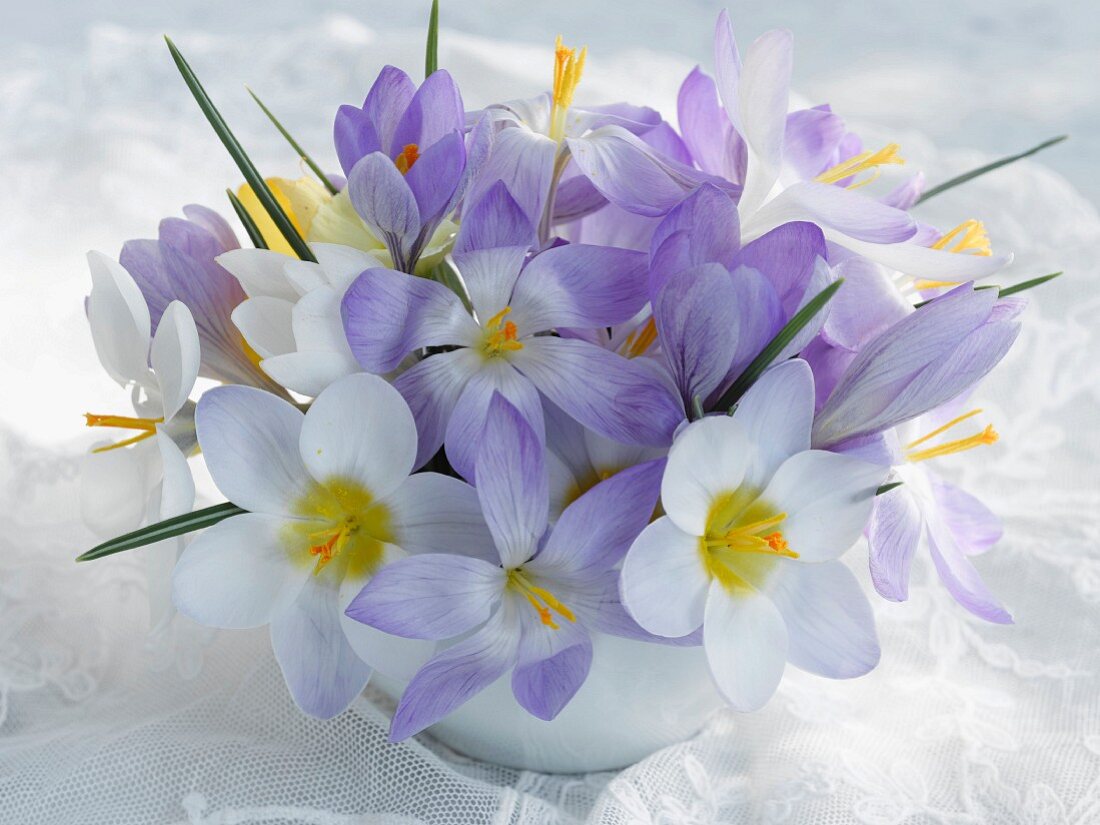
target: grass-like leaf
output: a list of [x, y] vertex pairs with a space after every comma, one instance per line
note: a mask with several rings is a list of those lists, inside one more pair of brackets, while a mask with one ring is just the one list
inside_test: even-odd
[[879, 496], [904, 484], [904, 481], [897, 481], [882, 485], [877, 488], [875, 495]]
[[1064, 273], [1060, 271], [1031, 279], [1008, 287], [1000, 288], [999, 297], [1005, 297], [1036, 287], [1060, 276]]
[[103, 543], [76, 557], [78, 562], [90, 561], [171, 538], [208, 527], [230, 517], [247, 512], [234, 504], [227, 502], [159, 522], [145, 527]]
[[263, 207], [299, 258], [306, 261], [317, 262], [315, 257], [238, 141], [209, 97], [188, 63], [170, 38], [164, 37], [176, 65], [193, 96], [217, 135], [237, 165], [245, 179], [252, 188]]
[[252, 218], [236, 195], [232, 190], [227, 188], [226, 191], [228, 197], [234, 210], [244, 227], [255, 248], [260, 249], [269, 249], [259, 229]]
[[725, 409], [730, 407], [741, 398], [799, 333], [835, 295], [843, 283], [844, 279], [839, 279], [824, 289], [799, 310], [753, 360], [714, 405], [714, 409]]
[[429, 76], [438, 69], [438, 36], [439, 14], [439, 0], [433, 0], [430, 15], [426, 43], [425, 66], [425, 77]]
[[1068, 135], [1061, 135], [1045, 141], [1023, 152], [1003, 158], [962, 174], [930, 189], [923, 193], [916, 203], [920, 204], [937, 195], [987, 173], [1025, 158], [1058, 144], [1068, 139]]
[[338, 195], [338, 190], [315, 161], [293, 137], [251, 88], [246, 86], [247, 91], [253, 99], [279, 132], [294, 150], [302, 161], [306, 164], [331, 195]]

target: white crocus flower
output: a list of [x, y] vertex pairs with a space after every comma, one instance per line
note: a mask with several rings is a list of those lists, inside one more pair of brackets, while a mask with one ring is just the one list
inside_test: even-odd
[[734, 417], [712, 416], [688, 425], [673, 442], [662, 486], [662, 504], [667, 515], [650, 524], [632, 545], [622, 568], [623, 604], [645, 630], [667, 637], [684, 637], [702, 627], [706, 657], [718, 689], [733, 707], [746, 712], [762, 707], [775, 691], [787, 663], [835, 679], [862, 675], [878, 664], [879, 650], [870, 607], [853, 574], [837, 558], [859, 538], [886, 468], [846, 456], [809, 448], [814, 399], [812, 375], [804, 361], [789, 361], [770, 371], [743, 398]]
[[319, 263], [301, 261], [271, 250], [255, 249], [232, 250], [218, 257], [217, 262], [239, 280], [248, 298], [235, 308], [232, 317], [248, 344], [260, 356], [260, 368], [284, 388], [313, 397], [338, 378], [362, 371], [347, 344], [341, 317], [341, 301], [349, 285], [365, 270], [383, 266], [377, 257], [354, 248], [332, 244], [313, 244], [311, 248]]

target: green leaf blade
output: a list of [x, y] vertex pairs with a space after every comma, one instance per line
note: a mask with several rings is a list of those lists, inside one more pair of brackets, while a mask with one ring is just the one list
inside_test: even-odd
[[882, 495], [894, 489], [903, 485], [904, 481], [897, 481], [881, 485], [881, 486], [876, 489], [875, 495], [878, 496]]
[[1068, 139], [1069, 135], [1062, 135], [1047, 140], [1025, 151], [1005, 157], [957, 176], [924, 192], [915, 204], [920, 204], [931, 198], [962, 184], [1007, 165], [1036, 154]]
[[999, 297], [1005, 297], [1013, 295], [1038, 286], [1054, 279], [1062, 275], [1062, 271], [1056, 272], [1041, 276], [1007, 287], [1001, 288], [999, 293]]
[[261, 232], [250, 215], [234, 192], [230, 189], [226, 189], [227, 195], [234, 210], [246, 231], [255, 248], [260, 249], [269, 249], [263, 237]]
[[316, 263], [316, 258], [287, 215], [212, 101], [185, 58], [169, 37], [164, 37], [176, 66], [204, 115], [276, 226], [300, 259]]
[[331, 195], [337, 195], [339, 190], [332, 183], [320, 167], [295, 139], [251, 88], [246, 87], [249, 94], [283, 137], [315, 175], [322, 184]]
[[76, 561], [80, 562], [91, 561], [121, 552], [154, 543], [208, 527], [230, 517], [249, 512], [229, 502], [178, 516], [141, 528], [98, 545], [77, 557]]
[[438, 68], [438, 36], [439, 14], [439, 0], [433, 0], [429, 20], [426, 44], [425, 67], [425, 77], [431, 76]]

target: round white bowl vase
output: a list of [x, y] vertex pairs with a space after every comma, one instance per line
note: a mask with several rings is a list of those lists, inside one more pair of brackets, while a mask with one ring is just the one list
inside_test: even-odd
[[[591, 671], [577, 694], [553, 721], [543, 721], [527, 713], [513, 697], [509, 673], [429, 729], [429, 733], [448, 746], [470, 757], [511, 767], [543, 772], [574, 773], [619, 769], [636, 762], [658, 750], [688, 738], [700, 730], [709, 715], [724, 704], [712, 683], [702, 647], [672, 647], [593, 633], [594, 654]], [[376, 673], [371, 682], [396, 700], [407, 683]]]

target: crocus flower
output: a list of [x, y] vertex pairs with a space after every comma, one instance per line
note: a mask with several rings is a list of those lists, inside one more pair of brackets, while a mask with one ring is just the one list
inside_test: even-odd
[[280, 389], [258, 366], [258, 358], [231, 320], [232, 311], [246, 296], [237, 280], [217, 263], [216, 258], [226, 251], [239, 248], [237, 240], [227, 223], [216, 213], [204, 207], [192, 205], [183, 208], [187, 219], [167, 218], [160, 222], [158, 239], [130, 240], [124, 246], [119, 260], [137, 284], [148, 306], [153, 332], [157, 329], [163, 312], [171, 301], [178, 300], [189, 309], [197, 327], [201, 348], [200, 375], [222, 382], [255, 386], [275, 391]]
[[926, 546], [941, 581], [956, 600], [973, 614], [995, 623], [1011, 623], [1012, 618], [984, 584], [969, 558], [989, 550], [999, 539], [1002, 532], [999, 520], [984, 504], [963, 489], [939, 477], [924, 462], [997, 442], [998, 435], [990, 424], [967, 435], [953, 438], [959, 426], [981, 413], [979, 408], [944, 420], [958, 409], [951, 403], [949, 413], [939, 410], [898, 427], [897, 437], [902, 446], [890, 479], [903, 484], [878, 497], [867, 532], [870, 552], [870, 571], [877, 591], [888, 600], [906, 601], [912, 559], [919, 546]]
[[389, 65], [381, 71], [361, 108], [346, 105], [339, 108], [335, 124], [335, 145], [340, 162], [347, 176], [350, 201], [376, 238], [383, 241], [397, 270], [411, 272], [439, 225], [461, 197], [466, 178], [467, 154], [463, 135], [465, 118], [461, 95], [451, 76], [444, 70], [435, 71], [418, 89], [406, 73]]
[[258, 358], [259, 367], [281, 386], [313, 397], [340, 377], [361, 371], [344, 336], [340, 310], [341, 302], [348, 287], [361, 272], [382, 265], [372, 255], [350, 247], [326, 244], [313, 244], [311, 248], [318, 262], [301, 261], [271, 250], [253, 249], [232, 250], [219, 256], [218, 263], [239, 281], [248, 297], [233, 310], [232, 319]]
[[403, 642], [344, 618], [344, 609], [366, 581], [391, 560], [413, 553], [445, 550], [483, 552], [487, 536], [474, 491], [458, 479], [427, 473], [410, 476], [416, 451], [413, 418], [399, 394], [380, 377], [359, 374], [342, 378], [322, 392], [304, 415], [297, 407], [271, 394], [250, 387], [219, 387], [206, 392], [197, 405], [198, 439], [214, 481], [230, 501], [251, 512], [226, 519], [199, 535], [182, 555], [174, 574], [173, 598], [180, 611], [204, 625], [225, 628], [247, 628], [269, 624], [275, 654], [297, 705], [309, 714], [326, 719], [342, 711], [363, 688], [374, 666], [393, 676], [402, 675], [407, 659], [430, 655], [431, 649], [409, 651]]
[[794, 359], [769, 370], [743, 398], [734, 416], [709, 416], [687, 426], [673, 442], [661, 488], [661, 503], [667, 515], [650, 524], [634, 542], [623, 563], [621, 588], [624, 606], [644, 630], [675, 638], [701, 628], [709, 668], [722, 695], [736, 710], [749, 711], [763, 706], [775, 690], [787, 663], [833, 679], [860, 676], [874, 667], [880, 655], [870, 607], [851, 572], [837, 558], [857, 540], [869, 516], [875, 492], [885, 474], [885, 468], [843, 455], [810, 449], [813, 396], [812, 376], [805, 363]]
[[[540, 392], [583, 425], [617, 441], [660, 446], [668, 443], [682, 415], [664, 383], [649, 370], [587, 341], [544, 334], [558, 327], [606, 327], [625, 321], [645, 304], [645, 258], [641, 253], [596, 246], [562, 245], [527, 259], [527, 247], [507, 246], [456, 253], [452, 259], [469, 295], [473, 315], [453, 291], [435, 282], [387, 269], [369, 269], [350, 286], [343, 303], [345, 331], [353, 353], [366, 371], [384, 374], [395, 369], [409, 354], [425, 348], [452, 347], [450, 351], [428, 355], [394, 380], [413, 410], [419, 433], [418, 465], [430, 459], [444, 442], [451, 465], [469, 479], [486, 411], [493, 393], [498, 391], [525, 414], [542, 443], [545, 435]], [[498, 222], [513, 227], [523, 216]], [[489, 229], [476, 234], [488, 239]]]
[[406, 687], [394, 716], [389, 737], [394, 741], [406, 739], [446, 715], [511, 670], [515, 700], [537, 718], [552, 720], [580, 689], [592, 661], [591, 631], [638, 635], [618, 602], [616, 563], [653, 512], [663, 461], [650, 462], [624, 471], [590, 489], [567, 509], [547, 536], [548, 486], [543, 447], [525, 417], [499, 394], [493, 394], [486, 420], [486, 432], [477, 457], [478, 494], [491, 534], [496, 557], [489, 561], [450, 554], [413, 556], [385, 567], [371, 580], [347, 609], [350, 617], [396, 635], [426, 640], [461, 639], [429, 660]]

